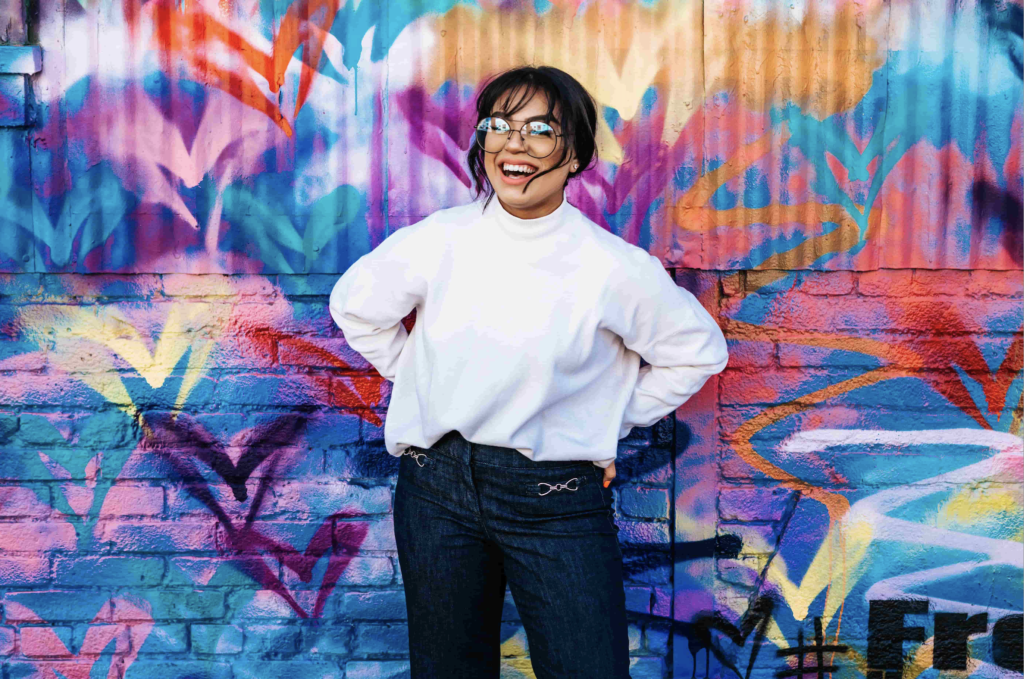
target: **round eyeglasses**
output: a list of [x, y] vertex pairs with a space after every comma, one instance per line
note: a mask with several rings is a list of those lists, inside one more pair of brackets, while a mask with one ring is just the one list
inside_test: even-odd
[[514, 130], [507, 120], [497, 117], [487, 117], [480, 121], [475, 128], [475, 141], [485, 152], [496, 153], [502, 150], [514, 132], [519, 132], [527, 154], [535, 158], [543, 158], [549, 156], [555, 149], [559, 136], [550, 125], [541, 121], [533, 121], [525, 123], [520, 130]]

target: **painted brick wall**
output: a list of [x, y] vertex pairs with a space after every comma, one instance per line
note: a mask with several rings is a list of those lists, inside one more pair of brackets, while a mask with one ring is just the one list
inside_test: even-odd
[[[0, 413], [4, 451], [0, 490], [0, 590], [2, 594], [4, 679], [54, 671], [68, 675], [116, 659], [135, 676], [324, 677], [391, 677], [408, 671], [405, 607], [391, 518], [396, 461], [383, 450], [382, 426], [388, 386], [349, 348], [330, 321], [325, 304], [334, 276], [59, 276], [22, 274], [4, 277], [0, 297], [8, 307], [7, 323], [40, 347], [32, 352], [9, 342]], [[626, 587], [630, 609], [657, 616], [630, 624], [630, 648], [636, 677], [665, 676], [670, 643], [672, 419], [624, 439], [623, 483], [615, 490], [621, 541], [630, 575]], [[527, 640], [509, 595], [501, 647], [506, 667], [530, 675]], [[194, 338], [201, 328], [217, 338], [201, 376], [189, 386], [189, 352], [201, 351]], [[131, 398], [121, 404], [72, 385], [83, 381], [102, 394], [127, 393]], [[164, 321], [149, 347], [134, 331]], [[172, 407], [186, 390], [189, 408], [171, 420]]]
[[[396, 465], [381, 443], [388, 387], [347, 347], [325, 311], [333, 276], [98, 276], [21, 274], [4, 277], [0, 291], [8, 327], [35, 348], [7, 341], [0, 418], [2, 436], [0, 578], [4, 616], [0, 642], [8, 678], [120, 665], [133, 676], [324, 677], [392, 677], [407, 673], [404, 601], [390, 515]], [[857, 512], [857, 498], [898, 490], [903, 505], [936, 495], [947, 497], [945, 522], [963, 521], [980, 511], [1012, 534], [1020, 489], [1018, 466], [969, 472], [981, 445], [1006, 452], [1008, 443], [975, 441], [990, 430], [969, 429], [971, 419], [1020, 432], [1020, 329], [1021, 280], [1016, 274], [979, 271], [784, 272], [750, 271], [713, 273], [679, 271], [676, 278], [715, 312], [731, 344], [730, 366], [674, 417], [622, 440], [615, 507], [626, 564], [633, 678], [665, 677], [700, 655], [701, 635], [672, 622], [692, 603], [681, 583], [704, 577], [712, 611], [757, 612], [757, 600], [773, 600], [774, 616], [793, 615], [820, 598], [837, 558], [864, 559], [849, 542], [906, 542], [903, 528], [865, 509], [827, 564], [800, 564], [821, 556], [823, 529]], [[914, 438], [929, 421], [952, 433], [932, 447], [884, 439], [834, 442], [846, 455], [828, 448], [830, 425], [843, 423], [847, 438], [858, 421], [901, 421]], [[511, 676], [530, 675], [526, 638], [509, 596], [503, 627], [503, 664]], [[862, 598], [848, 593], [844, 644], [867, 646], [868, 626]], [[750, 647], [711, 627], [724, 657], [710, 656], [720, 672], [748, 662]], [[714, 510], [698, 529], [711, 530], [713, 547], [694, 552], [692, 511], [705, 504]], [[991, 565], [975, 577], [993, 595], [1008, 584]], [[692, 419], [710, 411], [714, 436], [701, 441]], [[850, 591], [880, 584], [850, 567]], [[878, 385], [870, 398], [843, 403], [844, 395]], [[208, 353], [199, 375], [188, 366], [195, 351]], [[920, 549], [948, 533], [920, 536]], [[173, 418], [173, 405], [183, 398], [190, 406]], [[1012, 564], [1012, 555], [991, 554], [994, 563]], [[808, 567], [798, 587], [791, 568]], [[922, 383], [940, 394], [920, 399]], [[684, 469], [707, 455], [707, 468]], [[758, 326], [742, 320], [751, 314], [763, 314]], [[756, 666], [775, 666], [767, 651]]]
[[[681, 423], [698, 433], [677, 446], [677, 497], [688, 499], [676, 509], [716, 523], [714, 551], [686, 555], [676, 568], [676, 616], [699, 624], [681, 629], [675, 645], [676, 676], [705, 668], [705, 650], [714, 676], [741, 675], [783, 665], [779, 655], [802, 639], [807, 647], [815, 645], [815, 620], [823, 627], [822, 641], [837, 669], [886, 668], [928, 674], [962, 665], [972, 673], [991, 666], [1011, 676], [1020, 671], [1016, 582], [1020, 482], [1022, 337], [1019, 325], [1023, 280], [1013, 271], [912, 270], [813, 272], [760, 271], [722, 272], [709, 292], [707, 274], [686, 278], [718, 303], [719, 319], [730, 343], [730, 363], [710, 395], [679, 414]], [[969, 613], [978, 617], [970, 635], [956, 636], [941, 621]], [[699, 544], [700, 526], [677, 527], [677, 546]], [[909, 601], [918, 602], [915, 614], [886, 618], [883, 614]], [[713, 489], [718, 502], [703, 513], [695, 494]], [[895, 640], [896, 659], [885, 662], [885, 640]], [[699, 473], [716, 474], [713, 484], [695, 477]], [[810, 649], [804, 667], [818, 666]], [[756, 644], [770, 642], [759, 654]]]

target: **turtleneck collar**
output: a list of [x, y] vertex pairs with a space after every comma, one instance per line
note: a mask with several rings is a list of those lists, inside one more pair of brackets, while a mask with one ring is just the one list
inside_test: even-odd
[[503, 207], [495, 195], [483, 213], [492, 216], [504, 231], [513, 238], [522, 239], [528, 239], [537, 238], [549, 234], [556, 230], [566, 221], [567, 213], [570, 208], [563, 191], [561, 203], [554, 211], [541, 217], [529, 219], [525, 219], [514, 216]]

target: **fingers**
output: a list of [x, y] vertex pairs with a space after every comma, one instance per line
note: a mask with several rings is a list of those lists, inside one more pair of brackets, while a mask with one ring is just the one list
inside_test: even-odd
[[615, 477], [616, 475], [615, 464], [613, 461], [604, 471], [604, 476], [603, 485], [606, 489]]

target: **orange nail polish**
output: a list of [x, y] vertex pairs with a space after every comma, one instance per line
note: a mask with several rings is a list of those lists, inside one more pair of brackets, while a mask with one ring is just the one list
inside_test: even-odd
[[606, 488], [609, 486], [610, 482], [610, 480], [609, 479], [605, 479], [603, 482], [603, 486]]

